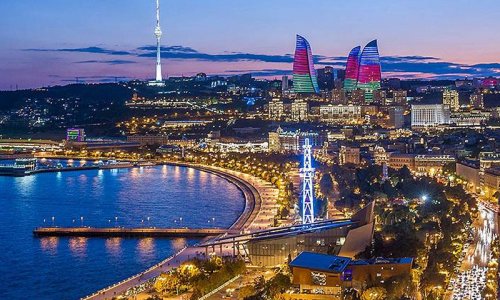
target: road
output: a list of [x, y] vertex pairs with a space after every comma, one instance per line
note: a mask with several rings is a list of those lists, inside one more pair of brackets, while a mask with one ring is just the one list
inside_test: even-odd
[[478, 206], [479, 210], [479, 215], [473, 225], [473, 241], [467, 249], [459, 269], [458, 277], [453, 279], [451, 284], [452, 290], [447, 299], [473, 299], [484, 287], [484, 276], [491, 254], [491, 247], [494, 240], [499, 234], [498, 214], [493, 210], [480, 203]]

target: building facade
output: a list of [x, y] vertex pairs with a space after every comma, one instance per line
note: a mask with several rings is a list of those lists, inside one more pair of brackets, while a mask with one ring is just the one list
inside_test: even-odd
[[296, 47], [294, 56], [293, 71], [293, 81], [294, 89], [295, 93], [304, 93], [308, 94], [315, 93], [319, 93], [319, 86], [318, 86], [316, 70], [314, 69], [313, 58], [311, 48], [308, 41], [303, 37], [297, 34], [296, 39]]
[[377, 43], [377, 40], [373, 40], [365, 46], [360, 57], [359, 68], [358, 82], [357, 87], [365, 91], [365, 102], [371, 103], [373, 100], [373, 91], [377, 90], [381, 88], [381, 70], [380, 61]]
[[448, 124], [450, 123], [450, 112], [449, 107], [441, 104], [432, 104], [428, 105], [411, 105], [411, 127], [431, 127]]
[[357, 89], [357, 85], [359, 70], [359, 57], [361, 48], [358, 46], [351, 50], [348, 56], [346, 67], [344, 83], [344, 90], [348, 92], [352, 92], [353, 90]]
[[443, 105], [446, 105], [450, 107], [451, 111], [458, 111], [460, 108], [459, 99], [459, 95], [458, 91], [454, 90], [444, 90], [443, 93], [442, 97], [442, 101]]
[[334, 123], [349, 124], [358, 123], [362, 116], [361, 110], [361, 106], [357, 105], [323, 105], [319, 107], [320, 111], [320, 121], [328, 123]]
[[284, 104], [282, 100], [278, 98], [273, 98], [268, 104], [268, 115], [269, 119], [274, 120], [281, 120], [284, 115]]

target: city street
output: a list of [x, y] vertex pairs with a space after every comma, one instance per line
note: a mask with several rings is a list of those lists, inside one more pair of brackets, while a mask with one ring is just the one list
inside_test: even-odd
[[473, 226], [473, 241], [468, 247], [461, 264], [459, 273], [457, 278], [453, 278], [449, 285], [452, 287], [451, 299], [481, 299], [481, 292], [485, 284], [485, 278], [486, 268], [491, 255], [491, 246], [494, 239], [499, 233], [498, 214], [494, 211], [480, 203], [478, 206], [479, 210], [479, 215]]

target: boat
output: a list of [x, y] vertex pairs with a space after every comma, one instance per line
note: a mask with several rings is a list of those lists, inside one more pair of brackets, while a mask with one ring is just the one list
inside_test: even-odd
[[23, 158], [21, 159], [16, 159], [14, 163], [15, 164], [4, 165], [0, 165], [0, 175], [3, 176], [24, 176], [31, 175], [32, 172], [35, 171], [36, 167], [36, 159], [32, 158]]
[[139, 161], [134, 165], [138, 167], [143, 167], [156, 166], [156, 163], [148, 161]]
[[133, 163], [125, 161], [118, 161], [112, 160], [99, 166], [99, 169], [112, 169], [125, 168], [129, 168], [134, 167]]

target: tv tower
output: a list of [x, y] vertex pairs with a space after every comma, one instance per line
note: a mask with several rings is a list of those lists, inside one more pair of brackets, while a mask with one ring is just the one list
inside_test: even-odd
[[314, 169], [311, 164], [311, 146], [307, 137], [303, 146], [304, 152], [304, 166], [300, 169], [303, 180], [302, 195], [302, 223], [307, 224], [314, 223], [314, 208], [313, 204], [314, 200], [314, 188], [313, 183], [314, 173]]
[[160, 25], [160, 1], [156, 0], [156, 26], [154, 32], [157, 42], [157, 47], [156, 68], [156, 74], [155, 81], [149, 83], [152, 85], [161, 86], [165, 85], [164, 84], [162, 77], [161, 62], [161, 39], [162, 33]]

